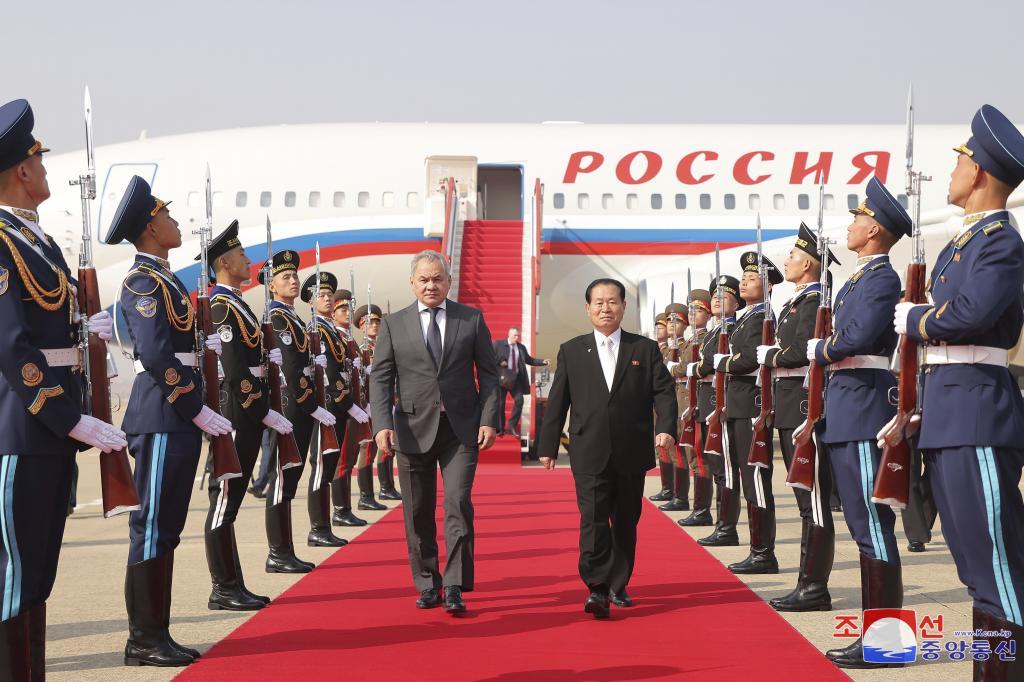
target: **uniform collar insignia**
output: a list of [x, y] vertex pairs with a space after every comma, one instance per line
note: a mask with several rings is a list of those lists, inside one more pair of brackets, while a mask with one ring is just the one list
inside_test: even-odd
[[984, 212], [976, 213], [964, 216], [963, 224], [966, 226], [972, 225], [985, 217], [986, 213]]
[[39, 222], [39, 216], [37, 212], [32, 210], [17, 208], [12, 208], [11, 212], [20, 218], [28, 220], [38, 224]]

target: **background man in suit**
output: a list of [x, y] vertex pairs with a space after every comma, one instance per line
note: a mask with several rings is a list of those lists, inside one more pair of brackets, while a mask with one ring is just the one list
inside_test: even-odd
[[[421, 594], [416, 607], [431, 608], [440, 605], [440, 587], [445, 586], [445, 609], [452, 614], [465, 611], [461, 591], [474, 589], [472, 488], [479, 452], [493, 445], [498, 421], [498, 389], [497, 366], [489, 330], [480, 311], [446, 299], [452, 281], [446, 259], [437, 251], [424, 251], [413, 256], [410, 282], [417, 302], [382, 319], [370, 382], [370, 399], [377, 446], [382, 453], [397, 452], [409, 557], [414, 581]], [[444, 486], [445, 534], [447, 561], [443, 577], [439, 570], [435, 515], [437, 466], [440, 465]]]
[[619, 328], [625, 311], [625, 287], [617, 280], [601, 278], [591, 283], [586, 290], [586, 311], [595, 330], [564, 343], [559, 350], [556, 373], [549, 393], [547, 415], [543, 422], [539, 446], [540, 462], [551, 470], [557, 457], [560, 430], [570, 409], [570, 460], [581, 517], [579, 573], [590, 591], [584, 610], [599, 619], [609, 616], [609, 597], [619, 607], [633, 604], [625, 590], [634, 565], [637, 525], [642, 510], [645, 473], [655, 466], [654, 447], [673, 448], [677, 431], [677, 404], [674, 386], [656, 342]]
[[538, 359], [531, 357], [525, 346], [519, 342], [520, 330], [512, 326], [508, 331], [508, 338], [494, 341], [494, 351], [500, 367], [512, 373], [516, 382], [509, 388], [500, 385], [499, 414], [499, 435], [504, 435], [506, 431], [505, 413], [504, 409], [507, 394], [512, 394], [514, 406], [508, 422], [507, 431], [516, 438], [520, 438], [519, 428], [523, 405], [523, 396], [529, 389], [529, 378], [526, 367], [547, 365], [551, 362], [546, 359]]

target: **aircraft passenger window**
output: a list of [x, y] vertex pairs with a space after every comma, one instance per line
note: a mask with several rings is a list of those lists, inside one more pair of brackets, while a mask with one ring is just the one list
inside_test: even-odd
[[834, 210], [835, 206], [835, 197], [831, 194], [824, 194], [824, 206], [825, 210]]
[[904, 209], [908, 209], [908, 199], [906, 194], [900, 194], [897, 196], [897, 200]]
[[655, 210], [662, 210], [662, 195], [656, 193], [651, 195], [650, 199], [651, 203], [651, 208]]
[[407, 208], [416, 209], [420, 207], [419, 196], [417, 192], [409, 192], [407, 195], [406, 202]]
[[577, 201], [579, 209], [589, 209], [589, 194], [585, 193], [579, 193]]
[[699, 200], [699, 205], [702, 210], [707, 210], [711, 208], [711, 199], [710, 194], [701, 194]]
[[730, 210], [735, 209], [736, 205], [735, 194], [725, 194], [724, 197], [724, 205], [725, 209]]
[[260, 207], [268, 207], [271, 205], [272, 193], [268, 191], [264, 191], [260, 193]]
[[296, 193], [293, 191], [286, 191], [285, 196], [284, 203], [286, 207], [294, 207], [296, 203]]
[[200, 192], [189, 192], [187, 196], [187, 206], [191, 208], [196, 208], [200, 206]]
[[848, 194], [847, 201], [848, 209], [852, 210], [857, 208], [859, 204], [858, 198], [858, 194]]
[[682, 210], [686, 209], [686, 194], [675, 194], [675, 208], [678, 210]]
[[240, 191], [236, 193], [236, 207], [245, 207], [247, 204], [247, 193], [244, 191]]
[[759, 194], [750, 194], [748, 198], [748, 206], [750, 210], [759, 210], [761, 202]]
[[382, 195], [382, 204], [383, 208], [394, 208], [394, 192], [384, 192]]
[[224, 192], [220, 191], [216, 191], [212, 193], [213, 207], [223, 207], [224, 203]]
[[553, 193], [553, 209], [565, 209], [565, 195], [562, 193]]
[[780, 211], [785, 209], [785, 199], [784, 195], [780, 194], [774, 194], [773, 197], [773, 210]]
[[357, 198], [357, 205], [361, 208], [365, 208], [369, 206], [369, 192], [363, 191], [358, 193]]
[[321, 195], [319, 191], [310, 191], [308, 197], [308, 207], [315, 208], [320, 206]]
[[634, 193], [628, 193], [626, 196], [626, 206], [628, 210], [634, 210], [638, 208], [638, 195]]
[[613, 194], [609, 193], [602, 194], [602, 210], [609, 210], [614, 209], [614, 199]]
[[808, 210], [810, 206], [809, 197], [807, 194], [798, 194], [798, 210]]
[[334, 192], [333, 197], [333, 206], [336, 208], [340, 208], [344, 207], [345, 203], [345, 192]]

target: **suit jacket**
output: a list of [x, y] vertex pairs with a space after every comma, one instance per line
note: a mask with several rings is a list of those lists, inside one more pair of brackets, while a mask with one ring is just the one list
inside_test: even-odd
[[[527, 365], [532, 366], [543, 366], [544, 363], [543, 359], [537, 359], [532, 357], [527, 351], [525, 345], [521, 343], [517, 343], [519, 356], [518, 354], [517, 376], [515, 390], [520, 393], [525, 393], [529, 391], [529, 378], [526, 369]], [[507, 338], [494, 341], [494, 348], [496, 359], [499, 364], [503, 361], [508, 361], [510, 350], [508, 339]]]
[[423, 335], [417, 302], [383, 318], [374, 352], [374, 365], [369, 380], [374, 433], [387, 429], [395, 431], [398, 451], [413, 454], [428, 452], [436, 439], [442, 404], [453, 431], [464, 446], [475, 447], [480, 426], [498, 427], [498, 385], [497, 364], [489, 330], [480, 310], [447, 299], [441, 367], [435, 368]]
[[550, 389], [537, 452], [544, 457], [557, 457], [560, 433], [567, 414], [571, 411], [568, 430], [569, 438], [570, 465], [574, 473], [599, 474], [610, 465], [621, 473], [640, 473], [655, 467], [654, 433], [665, 433], [677, 437], [677, 407], [674, 384], [664, 364], [662, 355], [655, 341], [623, 330], [611, 390], [609, 391], [602, 369], [594, 334], [590, 333], [576, 337], [561, 345], [558, 355], [556, 372]]

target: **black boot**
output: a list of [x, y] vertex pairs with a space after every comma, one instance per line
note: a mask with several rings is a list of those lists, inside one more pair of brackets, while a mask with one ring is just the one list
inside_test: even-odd
[[192, 648], [186, 647], [175, 641], [169, 632], [170, 614], [172, 603], [172, 596], [174, 561], [175, 556], [173, 551], [167, 553], [166, 558], [166, 570], [163, 575], [165, 583], [164, 596], [164, 608], [162, 621], [165, 634], [165, 638], [171, 647], [196, 659], [200, 658], [200, 652]]
[[44, 602], [32, 608], [29, 612], [29, 648], [31, 671], [31, 678], [33, 682], [45, 680], [45, 669], [46, 621], [46, 603]]
[[208, 609], [213, 610], [248, 611], [261, 609], [266, 605], [264, 601], [249, 597], [242, 590], [234, 559], [236, 552], [232, 530], [233, 524], [227, 523], [205, 534], [206, 554], [212, 582], [212, 589], [208, 601]]
[[378, 478], [380, 485], [380, 489], [379, 498], [384, 500], [397, 501], [401, 501], [401, 493], [395, 488], [394, 469], [392, 459], [380, 457], [378, 460]]
[[[861, 572], [862, 604], [863, 609], [890, 608], [901, 608], [903, 603], [903, 591], [901, 566], [877, 559], [873, 559], [861, 554], [860, 559]], [[827, 651], [825, 655], [832, 663], [841, 668], [862, 669], [885, 668], [904, 668], [904, 663], [880, 663], [864, 661], [863, 642], [862, 636], [848, 647]]]
[[0, 660], [6, 669], [0, 669], [0, 674], [8, 675], [2, 679], [19, 680], [29, 680], [32, 676], [32, 658], [30, 645], [31, 611], [27, 611], [5, 621], [0, 621]]
[[266, 508], [266, 524], [268, 539], [269, 551], [264, 570], [269, 573], [308, 573], [314, 568], [314, 564], [300, 560], [295, 556], [292, 538], [291, 513], [291, 502], [287, 500], [280, 504], [272, 506]]
[[311, 529], [307, 538], [307, 545], [319, 547], [341, 547], [347, 545], [348, 541], [336, 536], [332, 531], [330, 521], [330, 507], [329, 490], [326, 486], [312, 492], [307, 499], [309, 515], [311, 524]]
[[331, 483], [333, 487], [336, 482], [339, 487], [334, 502], [334, 509], [332, 517], [332, 525], [336, 526], [355, 527], [367, 525], [367, 521], [356, 516], [352, 513], [351, 506], [351, 470], [346, 470], [341, 478]]
[[673, 467], [673, 498], [666, 503], [659, 506], [659, 509], [666, 511], [684, 511], [690, 509], [689, 500], [689, 472], [687, 468]]
[[739, 513], [739, 491], [722, 486], [721, 489], [719, 519], [713, 532], [708, 536], [697, 541], [701, 546], [738, 546], [738, 536], [736, 528], [736, 523]]
[[141, 666], [180, 667], [188, 665], [195, 660], [193, 656], [175, 647], [170, 643], [165, 622], [165, 610], [169, 602], [167, 576], [173, 566], [169, 562], [170, 552], [155, 558], [128, 566], [126, 571], [125, 592], [126, 607], [129, 621], [129, 637], [125, 647], [124, 656], [125, 665]]
[[374, 497], [372, 462], [358, 470], [358, 481], [360, 493], [359, 501], [357, 507], [360, 510], [365, 510], [380, 511], [389, 509], [385, 505], [378, 503]]
[[357, 507], [360, 510], [380, 511], [389, 509], [385, 505], [381, 504], [375, 500], [372, 493], [360, 493], [360, 497], [358, 502]]
[[784, 596], [770, 600], [769, 604], [778, 611], [796, 612], [815, 611], [830, 611], [832, 607], [830, 594], [828, 590], [828, 581], [833, 563], [835, 542], [834, 531], [824, 527], [814, 525], [811, 521], [804, 519], [801, 546], [801, 562], [797, 585], [792, 592]]
[[750, 552], [747, 558], [740, 562], [728, 565], [728, 569], [735, 574], [778, 574], [778, 563], [774, 554], [775, 526], [774, 510], [761, 508], [748, 503], [747, 507], [750, 536]]
[[232, 540], [233, 556], [233, 560], [238, 583], [240, 589], [248, 598], [257, 600], [262, 602], [266, 605], [270, 605], [271, 599], [267, 596], [259, 595], [252, 592], [245, 585], [239, 557], [233, 524], [230, 524]]
[[[976, 633], [981, 630], [980, 636], [975, 636], [974, 641], [987, 641], [990, 655], [987, 661], [975, 660], [973, 666], [973, 679], [977, 681], [992, 682], [1002, 682], [1024, 679], [1024, 657], [1019, 653], [1014, 655], [1016, 660], [1010, 661], [1001, 660], [997, 649], [1002, 645], [1007, 655], [1012, 642], [1024, 642], [1024, 627], [975, 608], [973, 612], [973, 627]], [[1010, 634], [1008, 639], [998, 634], [1007, 630]]]
[[709, 477], [694, 476], [693, 486], [694, 496], [693, 511], [686, 518], [676, 521], [682, 527], [696, 526], [710, 526], [715, 524], [710, 511], [711, 496], [713, 480]]
[[672, 474], [673, 466], [671, 462], [659, 462], [662, 488], [659, 493], [649, 496], [649, 500], [656, 502], [662, 502], [669, 501], [673, 495], [673, 483]]

